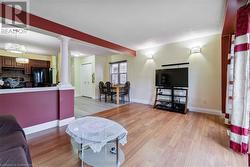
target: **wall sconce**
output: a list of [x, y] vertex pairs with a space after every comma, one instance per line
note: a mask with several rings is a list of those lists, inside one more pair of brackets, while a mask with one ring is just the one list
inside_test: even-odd
[[147, 55], [147, 57], [149, 60], [153, 59], [153, 55]]
[[196, 46], [196, 47], [191, 48], [190, 53], [191, 54], [201, 53], [201, 47], [200, 46]]
[[153, 60], [153, 58], [154, 52], [150, 51], [151, 52], [146, 52], [145, 54], [148, 60]]

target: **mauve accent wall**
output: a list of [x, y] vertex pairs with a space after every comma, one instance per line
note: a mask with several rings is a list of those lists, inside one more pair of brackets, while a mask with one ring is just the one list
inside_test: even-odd
[[44, 123], [56, 120], [60, 120], [72, 117], [74, 116], [74, 89], [70, 90], [52, 90], [46, 91], [30, 92], [18, 93], [0, 94], [0, 115], [11, 115], [15, 116], [20, 125], [24, 128]]
[[75, 116], [74, 115], [74, 90], [59, 90], [59, 120], [61, 120]]
[[55, 120], [57, 120], [58, 116], [58, 90], [51, 91], [35, 92], [20, 93], [0, 94], [0, 115], [14, 115], [23, 128], [28, 127], [47, 122]]

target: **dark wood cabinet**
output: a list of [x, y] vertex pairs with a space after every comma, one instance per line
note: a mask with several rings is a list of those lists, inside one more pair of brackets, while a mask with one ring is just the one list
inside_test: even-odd
[[2, 57], [2, 67], [14, 67], [15, 65], [14, 58], [12, 57]]
[[35, 67], [46, 68], [50, 68], [50, 62], [48, 61], [34, 60], [33, 59], [30, 63], [31, 67]]
[[28, 75], [30, 75], [32, 70], [32, 68], [37, 68], [35, 67], [44, 68], [50, 68], [50, 61], [36, 60], [30, 59], [28, 64], [17, 63], [15, 57], [10, 57], [0, 56], [0, 73], [2, 73], [2, 71], [3, 67], [8, 68], [17, 68], [24, 69], [24, 73]]
[[0, 57], [0, 75], [2, 72], [2, 57]]
[[30, 73], [31, 75], [31, 68], [30, 63], [26, 64], [24, 66], [24, 73], [29, 75]]
[[16, 68], [24, 68], [25, 66], [25, 64], [19, 63], [18, 64], [14, 58], [15, 63], [14, 61], [13, 64], [14, 64]]

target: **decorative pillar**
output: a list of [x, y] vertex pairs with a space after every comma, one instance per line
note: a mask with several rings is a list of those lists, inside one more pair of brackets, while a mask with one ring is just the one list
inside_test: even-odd
[[74, 119], [74, 89], [70, 83], [69, 78], [69, 42], [70, 38], [63, 36], [61, 36], [60, 52], [61, 54], [60, 74], [61, 83], [58, 85], [59, 89], [59, 105], [58, 109], [59, 109], [58, 114], [59, 126], [63, 126], [67, 124], [72, 120]]
[[60, 50], [61, 56], [61, 65], [60, 69], [61, 81], [60, 86], [63, 87], [72, 87], [69, 80], [69, 42], [70, 38], [63, 36], [61, 38]]

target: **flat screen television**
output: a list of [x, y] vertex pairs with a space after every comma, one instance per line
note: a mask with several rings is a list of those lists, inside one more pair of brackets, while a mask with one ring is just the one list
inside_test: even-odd
[[46, 86], [50, 84], [50, 72], [49, 68], [32, 68], [32, 80], [33, 84], [35, 87], [39, 87]]
[[169, 87], [188, 87], [188, 68], [175, 68], [173, 69], [164, 69], [156, 70], [156, 86]]

